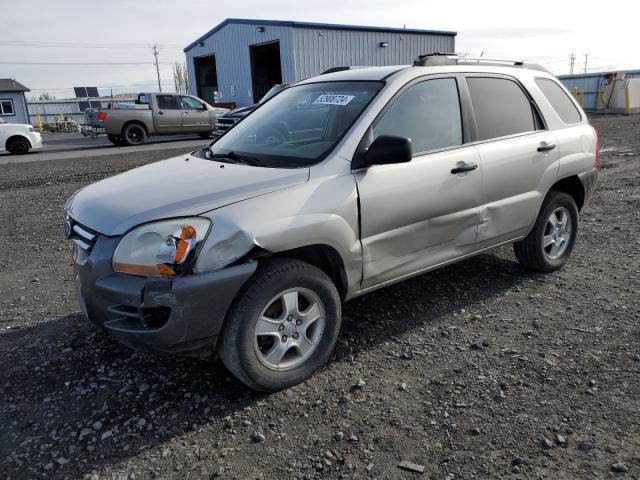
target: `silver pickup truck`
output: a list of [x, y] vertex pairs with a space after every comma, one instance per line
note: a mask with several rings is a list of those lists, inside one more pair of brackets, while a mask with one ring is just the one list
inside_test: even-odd
[[185, 133], [193, 133], [198, 134], [203, 138], [208, 138], [211, 134], [217, 119], [229, 110], [213, 107], [200, 99], [189, 95], [157, 93], [141, 93], [134, 103], [122, 103], [116, 108], [99, 109], [90, 108], [85, 111], [86, 126], [82, 130], [84, 135], [94, 138], [100, 134], [107, 134], [110, 141], [116, 145], [141, 145], [149, 135], [169, 135]]

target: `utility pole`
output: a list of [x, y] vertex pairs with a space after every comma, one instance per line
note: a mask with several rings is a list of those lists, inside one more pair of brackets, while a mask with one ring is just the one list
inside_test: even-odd
[[159, 92], [162, 92], [160, 76], [158, 60], [158, 57], [159, 51], [156, 45], [154, 45], [152, 51], [154, 55], [155, 59], [155, 65], [156, 67], [158, 84]]
[[576, 56], [573, 52], [570, 56], [570, 74], [572, 75], [574, 72], [574, 68], [575, 64]]
[[589, 54], [587, 53], [585, 53], [584, 71], [584, 74], [587, 74], [587, 70], [588, 58]]

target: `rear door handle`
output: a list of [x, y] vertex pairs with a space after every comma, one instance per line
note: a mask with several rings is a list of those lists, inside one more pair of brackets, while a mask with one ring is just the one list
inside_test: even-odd
[[452, 169], [450, 174], [456, 174], [475, 170], [478, 167], [476, 163], [470, 163]]
[[552, 143], [541, 142], [538, 148], [537, 149], [538, 152], [545, 152], [550, 151], [556, 148], [556, 144]]

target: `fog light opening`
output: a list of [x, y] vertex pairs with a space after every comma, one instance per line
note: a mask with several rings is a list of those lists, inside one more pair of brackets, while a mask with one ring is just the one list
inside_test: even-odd
[[145, 327], [157, 329], [163, 327], [167, 322], [170, 316], [171, 312], [170, 307], [160, 306], [162, 307], [150, 307], [142, 309], [142, 322]]

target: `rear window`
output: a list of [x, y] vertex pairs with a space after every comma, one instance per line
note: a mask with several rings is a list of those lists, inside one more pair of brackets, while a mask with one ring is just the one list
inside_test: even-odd
[[159, 109], [179, 109], [177, 104], [176, 99], [173, 95], [157, 95], [157, 101]]
[[579, 123], [581, 120], [581, 114], [571, 99], [559, 84], [551, 79], [543, 78], [536, 78], [535, 81], [542, 92], [563, 122], [569, 124]]
[[478, 132], [478, 140], [483, 140], [532, 131], [536, 130], [534, 115], [531, 103], [519, 85], [515, 82], [508, 79], [488, 77], [468, 77], [467, 81], [475, 114]]

